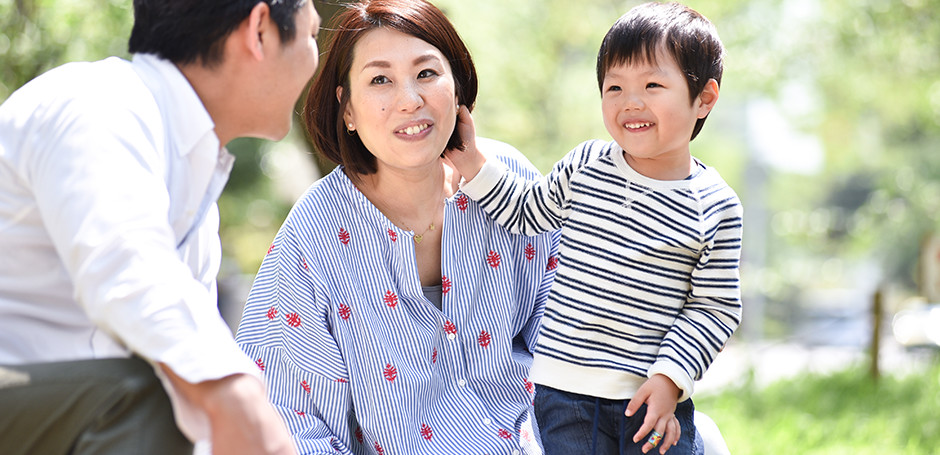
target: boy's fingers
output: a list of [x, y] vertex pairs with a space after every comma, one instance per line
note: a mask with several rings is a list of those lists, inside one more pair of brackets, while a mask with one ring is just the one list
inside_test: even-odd
[[666, 433], [660, 445], [660, 454], [664, 454], [672, 447], [676, 445], [681, 435], [681, 428], [677, 420], [674, 415], [668, 422]]
[[646, 440], [641, 449], [643, 453], [647, 453], [652, 450], [663, 445], [664, 436], [669, 432], [666, 430], [667, 425], [663, 423], [659, 423], [658, 425], [646, 434]]

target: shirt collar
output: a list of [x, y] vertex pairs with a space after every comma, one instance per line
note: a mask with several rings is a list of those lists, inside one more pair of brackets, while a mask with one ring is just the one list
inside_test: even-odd
[[161, 110], [168, 131], [173, 131], [169, 138], [174, 144], [179, 155], [183, 156], [187, 155], [199, 146], [204, 146], [207, 133], [211, 136], [210, 143], [215, 145], [216, 153], [220, 152], [219, 141], [214, 130], [214, 122], [197, 94], [189, 82], [175, 64], [151, 54], [134, 54], [132, 61], [135, 69], [149, 88]]

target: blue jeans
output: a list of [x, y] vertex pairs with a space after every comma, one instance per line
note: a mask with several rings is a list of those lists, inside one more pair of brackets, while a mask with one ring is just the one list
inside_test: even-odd
[[[546, 455], [602, 454], [641, 455], [646, 438], [637, 443], [633, 443], [633, 437], [642, 425], [646, 412], [645, 404], [631, 417], [626, 417], [624, 413], [629, 400], [612, 400], [567, 392], [536, 384], [535, 411]], [[667, 450], [667, 455], [704, 455], [704, 449], [701, 437], [695, 429], [693, 419], [694, 407], [691, 398], [677, 405], [675, 414], [681, 428], [681, 435], [677, 445]], [[659, 454], [658, 448], [648, 453]]]

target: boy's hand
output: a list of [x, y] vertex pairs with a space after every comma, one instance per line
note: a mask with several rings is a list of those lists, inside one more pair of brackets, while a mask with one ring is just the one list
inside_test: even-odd
[[662, 440], [655, 445], [646, 442], [642, 448], [643, 453], [647, 453], [658, 446], [660, 454], [665, 454], [668, 449], [677, 444], [681, 433], [681, 429], [675, 415], [675, 411], [680, 390], [670, 378], [660, 374], [656, 374], [645, 382], [630, 401], [625, 413], [629, 417], [636, 413], [642, 404], [647, 404], [647, 411], [643, 424], [633, 438], [634, 443], [648, 437], [653, 430], [662, 435]]
[[456, 126], [463, 141], [463, 150], [447, 149], [444, 154], [445, 158], [451, 161], [456, 168], [466, 181], [472, 180], [482, 167], [487, 158], [478, 150], [475, 140], [475, 128], [472, 117], [469, 110], [466, 106], [459, 106], [457, 124]]

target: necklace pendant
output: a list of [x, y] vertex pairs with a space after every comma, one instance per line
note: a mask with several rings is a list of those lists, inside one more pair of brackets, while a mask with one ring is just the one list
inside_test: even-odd
[[423, 239], [423, 234], [416, 234], [413, 236], [413, 240], [415, 244], [420, 244], [420, 243]]

